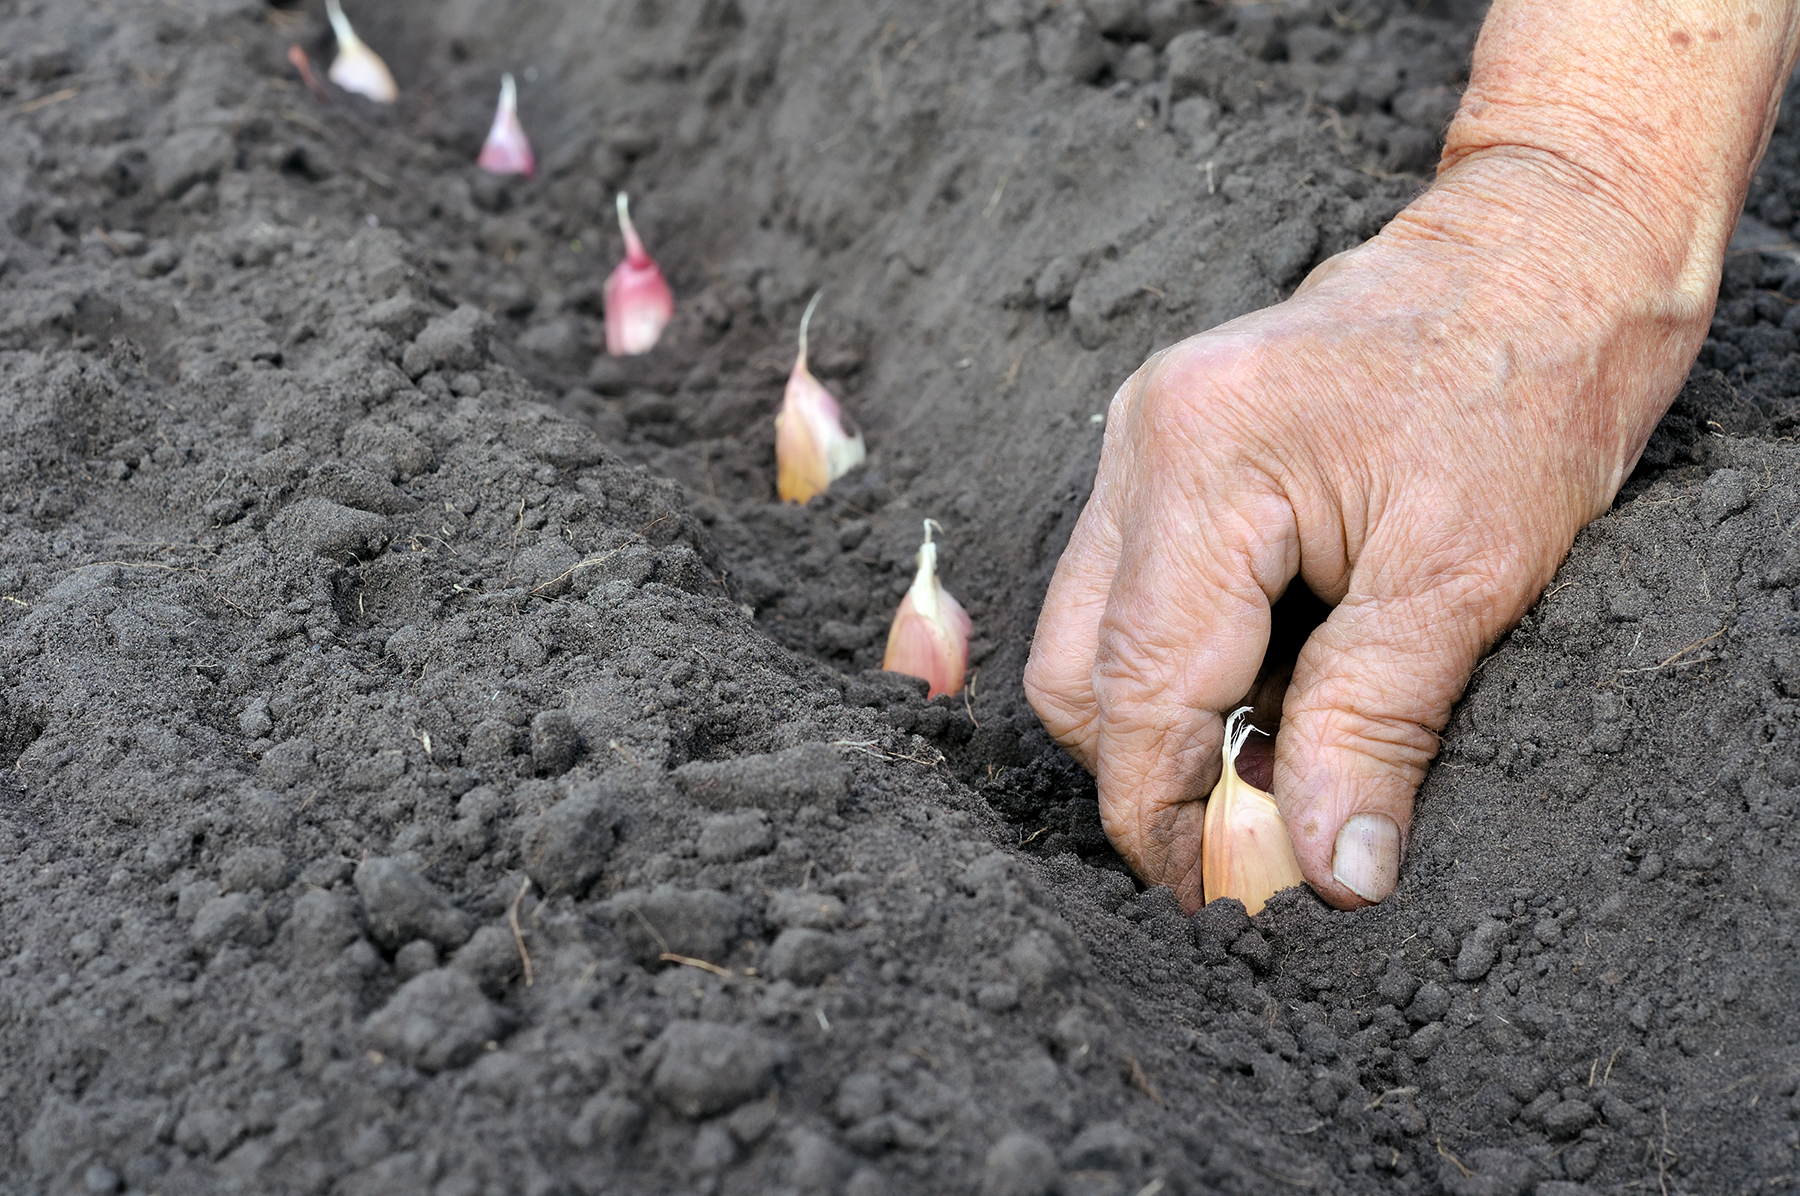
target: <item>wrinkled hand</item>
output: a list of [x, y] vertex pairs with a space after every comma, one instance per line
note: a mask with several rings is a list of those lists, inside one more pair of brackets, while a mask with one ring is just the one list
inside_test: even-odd
[[1291, 300], [1180, 343], [1149, 360], [1114, 397], [1095, 486], [1045, 600], [1026, 680], [1028, 695], [1050, 732], [1097, 776], [1106, 833], [1143, 880], [1169, 885], [1190, 911], [1202, 902], [1199, 862], [1204, 800], [1219, 776], [1222, 718], [1253, 690], [1271, 633], [1271, 605], [1297, 577], [1334, 609], [1302, 647], [1282, 704], [1272, 783], [1306, 878], [1329, 903], [1344, 908], [1384, 899], [1396, 884], [1414, 800], [1443, 728], [1479, 657], [1532, 605], [1583, 525], [1606, 509], [1682, 380], [1711, 314], [1706, 287], [1633, 268], [1631, 221], [1561, 176], [1558, 162], [1500, 155], [1467, 162], [1372, 241], [1319, 267]]

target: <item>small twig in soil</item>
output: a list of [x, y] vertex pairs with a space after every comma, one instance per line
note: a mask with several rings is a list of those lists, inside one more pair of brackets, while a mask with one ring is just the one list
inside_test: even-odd
[[76, 572], [88, 568], [108, 566], [161, 569], [171, 571], [182, 571], [192, 567], [185, 565], [174, 565], [155, 562], [120, 560], [105, 560], [91, 562], [78, 566], [70, 572]]
[[214, 596], [226, 605], [248, 618], [255, 618], [254, 614], [248, 609], [236, 602], [219, 590], [213, 590]]
[[706, 971], [727, 979], [736, 978], [736, 972], [705, 960], [665, 951], [658, 956], [661, 962], [669, 962]]
[[423, 534], [415, 533], [409, 536], [408, 545], [413, 551], [425, 551], [426, 542], [434, 542], [440, 545], [453, 556], [461, 556], [450, 543], [439, 536], [427, 533]]
[[972, 695], [979, 676], [979, 671], [972, 674], [964, 690], [965, 704], [965, 709], [973, 725], [979, 730], [980, 724], [972, 709]]
[[1659, 1187], [1663, 1196], [1667, 1196], [1668, 1189], [1667, 1178], [1667, 1166], [1665, 1155], [1670, 1162], [1678, 1159], [1679, 1155], [1668, 1147], [1669, 1133], [1666, 1105], [1660, 1111], [1663, 1134], [1660, 1147], [1654, 1147], [1657, 1166]]
[[637, 907], [633, 906], [628, 909], [638, 920], [656, 941], [665, 955], [669, 954], [669, 944], [664, 936], [660, 932]]
[[907, 41], [897, 54], [896, 61], [903, 64], [919, 46], [923, 42], [931, 37], [943, 27], [944, 21], [938, 20], [929, 24], [919, 33]]
[[1125, 1060], [1130, 1081], [1135, 1088], [1158, 1105], [1166, 1108], [1166, 1102], [1137, 1058], [1131, 1055], [1126, 1055]]
[[1017, 380], [1024, 360], [1033, 347], [1028, 345], [1020, 351], [1014, 359], [1006, 374], [1001, 387], [1001, 393], [1009, 393]]
[[525, 944], [519, 919], [519, 908], [532, 883], [528, 875], [508, 907], [508, 922], [521, 959], [525, 985], [528, 989], [533, 986], [534, 980], [533, 965]]
[[608, 747], [617, 753], [631, 766], [641, 772], [643, 768], [623, 746], [615, 739], [609, 741]]
[[709, 497], [717, 502], [717, 495], [713, 477], [710, 466], [710, 441], [702, 437], [700, 444], [701, 466]]
[[1417, 1087], [1408, 1087], [1389, 1089], [1378, 1095], [1365, 1106], [1365, 1111], [1372, 1111], [1380, 1107], [1391, 1098], [1404, 1097], [1408, 1100], [1418, 1092]]
[[70, 87], [40, 98], [18, 104], [0, 112], [0, 119], [21, 115], [73, 98], [80, 93], [80, 87]]
[[906, 1053], [920, 1059], [935, 1071], [942, 1071], [944, 1067], [943, 1062], [923, 1048], [916, 1046], [908, 1048]]
[[513, 533], [506, 578], [502, 588], [506, 588], [515, 577], [514, 568], [520, 538], [524, 529], [523, 519], [526, 505], [525, 499], [521, 497], [514, 533]]
[[1756, 1081], [1764, 1077], [1759, 1073], [1753, 1073], [1739, 1078], [1720, 1091], [1718, 1095], [1722, 1096], [1727, 1095], [1746, 1084]]
[[1446, 1148], [1441, 1138], [1437, 1138], [1435, 1144], [1437, 1153], [1456, 1167], [1466, 1179], [1472, 1177], [1476, 1174], [1460, 1160], [1456, 1155]]
[[830, 741], [830, 745], [862, 753], [886, 761], [906, 761], [933, 767], [943, 763], [944, 759], [941, 754], [936, 754], [934, 758], [898, 754], [885, 751], [876, 746], [877, 740], [845, 740]]
[[990, 219], [1000, 203], [1007, 185], [1025, 156], [1026, 150], [1021, 149], [1002, 175], [993, 193], [982, 214], [982, 220]]
[[1690, 665], [1710, 662], [1718, 659], [1717, 655], [1711, 655], [1682, 660], [1688, 653], [1723, 636], [1728, 631], [1729, 627], [1724, 627], [1710, 636], [1695, 641], [1683, 647], [1656, 665], [1629, 669], [1619, 670], [1618, 675], [1654, 672], [1671, 667], [1686, 667]]
[[578, 571], [586, 568], [598, 566], [634, 544], [629, 543], [594, 557], [579, 562], [564, 572], [533, 587], [531, 593], [536, 593], [570, 578]]
[[846, 500], [827, 491], [823, 496], [829, 500], [833, 501], [860, 517], [867, 518], [871, 517], [869, 512], [864, 511]]

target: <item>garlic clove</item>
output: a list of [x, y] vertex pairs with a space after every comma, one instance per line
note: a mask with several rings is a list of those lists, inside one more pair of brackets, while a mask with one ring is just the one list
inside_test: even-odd
[[781, 500], [804, 503], [865, 459], [866, 450], [862, 435], [845, 430], [840, 406], [830, 392], [811, 374], [807, 366], [807, 333], [810, 320], [823, 292], [816, 293], [805, 310], [800, 326], [798, 355], [785, 390], [781, 414], [776, 417], [778, 490]]
[[517, 92], [513, 76], [506, 72], [502, 77], [501, 92], [493, 122], [478, 158], [478, 166], [485, 171], [497, 174], [522, 174], [529, 180], [535, 176], [534, 158], [530, 144], [517, 116]]
[[605, 287], [605, 336], [608, 353], [615, 355], [638, 355], [648, 352], [657, 342], [673, 315], [674, 305], [672, 293], [655, 261], [648, 255], [630, 219], [627, 194], [619, 193], [616, 203], [619, 220], [626, 247], [626, 256], [612, 272]]
[[1306, 883], [1295, 855], [1285, 822], [1271, 796], [1241, 780], [1234, 763], [1250, 733], [1256, 730], [1243, 718], [1252, 708], [1243, 706], [1226, 719], [1222, 774], [1208, 802], [1203, 823], [1201, 849], [1202, 881], [1205, 902], [1227, 897], [1239, 899], [1251, 916], [1261, 912], [1270, 896], [1283, 889]]
[[397, 98], [398, 90], [392, 75], [384, 61], [357, 36], [341, 8], [339, 0], [326, 0], [328, 16], [338, 43], [337, 55], [328, 71], [328, 77], [342, 89], [382, 103], [391, 103]]
[[962, 690], [968, 657], [968, 642], [973, 623], [956, 599], [943, 588], [936, 576], [936, 547], [931, 538], [934, 520], [924, 520], [924, 540], [918, 553], [918, 568], [912, 585], [903, 598], [892, 622], [882, 668], [927, 680], [929, 698]]

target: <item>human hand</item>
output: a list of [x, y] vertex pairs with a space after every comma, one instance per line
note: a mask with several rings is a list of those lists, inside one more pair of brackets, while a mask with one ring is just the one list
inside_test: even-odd
[[1384, 899], [1396, 884], [1415, 792], [1476, 661], [1534, 602], [1582, 526], [1606, 509], [1682, 380], [1707, 326], [1716, 279], [1669, 267], [1629, 212], [1596, 195], [1552, 156], [1499, 152], [1464, 160], [1375, 240], [1318, 268], [1291, 300], [1192, 338], [1150, 359], [1114, 397], [1096, 484], [1045, 599], [1025, 686], [1049, 731], [1099, 778], [1102, 821], [1112, 842], [1145, 881], [1170, 885], [1187, 910], [1201, 904], [1200, 837], [1205, 798], [1219, 776], [1222, 717], [1252, 693], [1271, 633], [1270, 607], [1296, 577], [1334, 609], [1302, 647], [1281, 707], [1272, 785], [1307, 880], [1328, 902], [1344, 908]]

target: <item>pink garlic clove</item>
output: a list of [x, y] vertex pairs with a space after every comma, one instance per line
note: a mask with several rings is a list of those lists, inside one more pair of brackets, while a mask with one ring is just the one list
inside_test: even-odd
[[517, 116], [517, 92], [513, 76], [506, 72], [502, 77], [502, 85], [496, 114], [478, 159], [478, 166], [485, 171], [497, 174], [521, 174], [530, 179], [535, 177], [535, 164], [531, 146]]
[[342, 89], [381, 103], [391, 103], [397, 98], [398, 90], [392, 75], [384, 61], [356, 35], [337, 0], [326, 0], [328, 16], [338, 43], [337, 55], [328, 71], [328, 77]]
[[892, 622], [882, 668], [927, 680], [929, 684], [928, 697], [959, 692], [963, 687], [972, 621], [955, 598], [944, 589], [935, 575], [936, 546], [930, 539], [935, 520], [924, 520], [924, 541], [918, 553], [918, 568], [912, 585], [903, 598]]
[[321, 102], [328, 102], [328, 94], [313, 72], [309, 57], [298, 43], [290, 45], [287, 55], [288, 60], [295, 68], [308, 90]]
[[617, 210], [627, 254], [610, 275], [605, 288], [605, 335], [607, 351], [614, 355], [638, 355], [648, 352], [654, 346], [673, 315], [674, 305], [672, 293], [655, 261], [646, 252], [630, 219], [627, 194], [620, 193], [617, 198]]
[[846, 431], [839, 406], [834, 396], [810, 373], [807, 364], [807, 332], [810, 320], [823, 292], [819, 292], [809, 303], [801, 319], [798, 355], [785, 390], [782, 411], [776, 418], [777, 440], [778, 494], [782, 500], [803, 503], [828, 488], [829, 484], [866, 458], [863, 436]]

